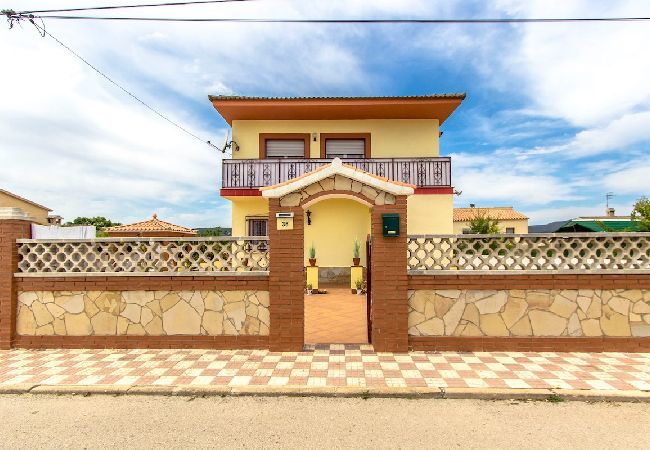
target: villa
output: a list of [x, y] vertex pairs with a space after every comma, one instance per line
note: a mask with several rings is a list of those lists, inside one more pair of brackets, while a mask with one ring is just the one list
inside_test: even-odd
[[[232, 236], [264, 236], [268, 234], [269, 199], [262, 195], [266, 187], [290, 181], [330, 164], [339, 157], [345, 165], [400, 185], [404, 183], [413, 186], [413, 194], [407, 198], [408, 224], [405, 234], [449, 234], [453, 232], [453, 193], [450, 158], [440, 156], [440, 127], [463, 101], [465, 93], [398, 97], [305, 97], [277, 98], [230, 96], [209, 96], [213, 106], [232, 128], [233, 151], [231, 159], [223, 161], [221, 196], [232, 202]], [[304, 260], [307, 267], [311, 246], [316, 250], [320, 281], [349, 279], [355, 240], [364, 243], [360, 256], [361, 267], [366, 265], [365, 242], [371, 231], [370, 206], [339, 193], [321, 198], [304, 209]]]

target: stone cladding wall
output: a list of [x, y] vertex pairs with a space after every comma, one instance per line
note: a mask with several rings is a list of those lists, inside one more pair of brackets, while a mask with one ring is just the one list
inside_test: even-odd
[[612, 336], [621, 337], [650, 337], [650, 290], [632, 289], [509, 289], [493, 290], [453, 289], [409, 291], [409, 336], [466, 336], [470, 337], [485, 336], [491, 337], [512, 336], [557, 337], [561, 336], [580, 337]]
[[249, 290], [219, 291], [200, 290], [192, 291], [143, 290], [129, 291], [98, 291], [24, 291], [18, 293], [16, 331], [19, 336], [159, 336], [182, 335], [237, 336], [264, 336], [269, 334], [269, 298], [268, 291]]

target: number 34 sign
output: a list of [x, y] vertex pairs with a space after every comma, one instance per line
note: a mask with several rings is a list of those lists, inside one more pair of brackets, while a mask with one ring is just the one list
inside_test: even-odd
[[287, 230], [293, 230], [293, 222], [294, 212], [283, 212], [285, 213], [279, 212], [281, 213], [276, 213], [277, 227], [278, 231]]

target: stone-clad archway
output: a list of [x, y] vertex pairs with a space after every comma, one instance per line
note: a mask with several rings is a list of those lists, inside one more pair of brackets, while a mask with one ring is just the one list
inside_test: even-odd
[[[373, 237], [372, 268], [371, 281], [373, 302], [372, 311], [372, 343], [377, 351], [408, 351], [408, 345], [408, 285], [406, 264], [407, 196], [413, 194], [414, 186], [391, 181], [344, 164], [337, 157], [333, 162], [307, 174], [284, 183], [262, 189], [262, 195], [269, 200], [270, 275], [269, 282], [270, 306], [270, 348], [275, 351], [301, 351], [304, 344], [304, 288], [305, 284], [304, 263], [304, 207], [324, 198], [350, 198], [368, 205], [371, 209], [371, 233]], [[387, 213], [398, 213], [400, 220], [400, 235], [395, 237], [383, 237], [382, 216]], [[278, 229], [276, 213], [293, 213], [293, 226], [289, 229]]]

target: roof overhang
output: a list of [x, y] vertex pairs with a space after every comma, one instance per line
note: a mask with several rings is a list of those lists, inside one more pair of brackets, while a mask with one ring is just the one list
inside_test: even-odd
[[386, 178], [377, 176], [343, 163], [340, 158], [335, 158], [332, 162], [316, 169], [301, 176], [285, 182], [271, 186], [259, 188], [264, 198], [279, 198], [330, 177], [339, 175], [364, 184], [379, 190], [395, 195], [412, 195], [415, 189], [414, 185], [407, 184], [393, 181]]
[[347, 120], [370, 119], [438, 119], [441, 125], [465, 99], [465, 93], [405, 97], [342, 97], [316, 98], [312, 97], [298, 98], [275, 98], [224, 96], [208, 96], [214, 107], [228, 124], [232, 125], [233, 120]]

